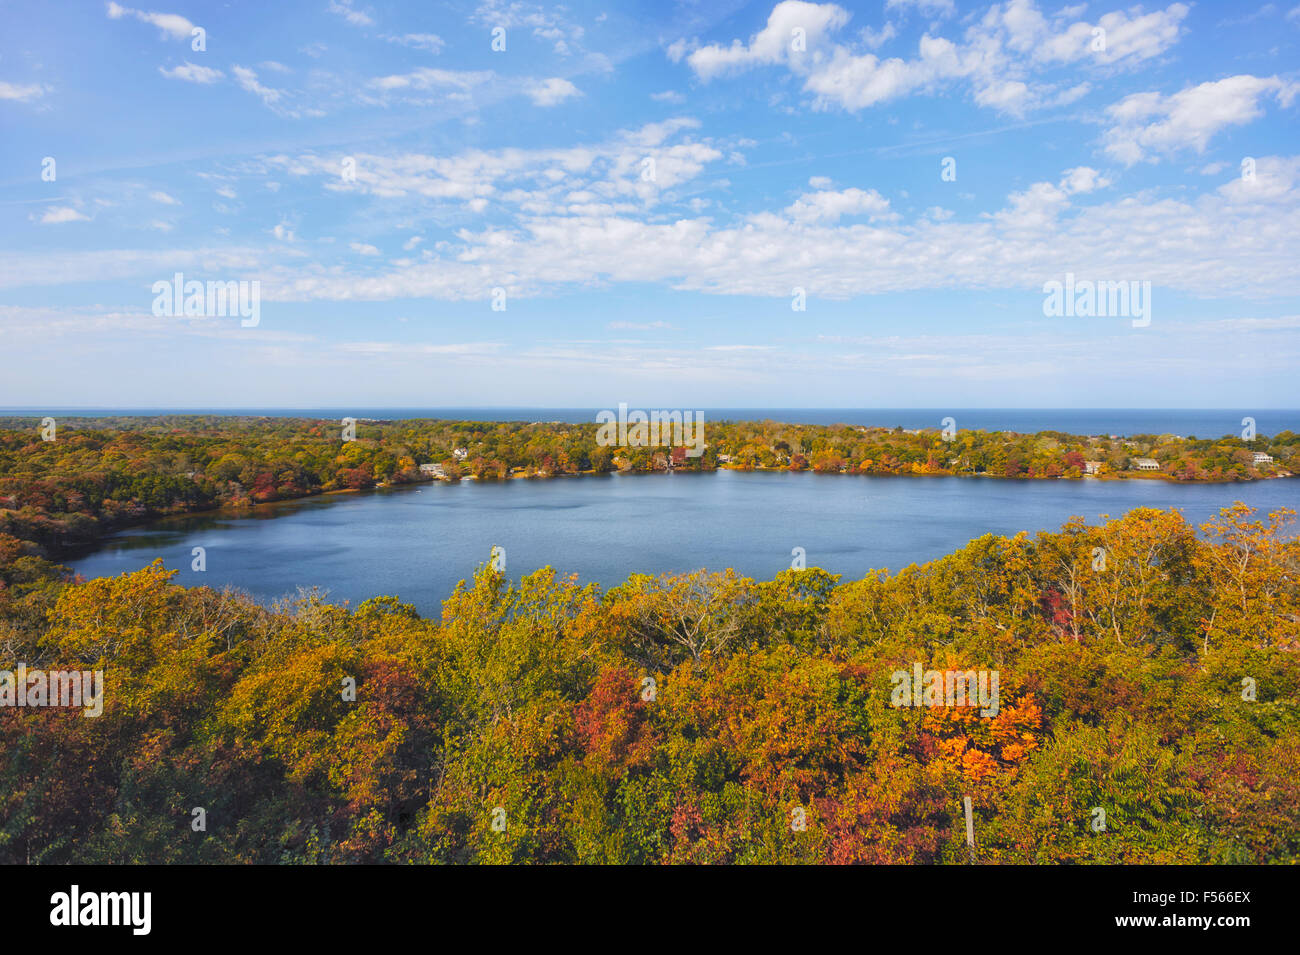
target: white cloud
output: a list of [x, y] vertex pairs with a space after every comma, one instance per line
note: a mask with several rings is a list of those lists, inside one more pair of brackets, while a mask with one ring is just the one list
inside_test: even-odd
[[76, 221], [88, 221], [88, 217], [71, 207], [65, 206], [58, 206], [47, 209], [39, 220], [41, 224], [61, 224]]
[[[1293, 192], [1300, 181], [1300, 157], [1259, 157], [1255, 163], [1255, 176], [1249, 180], [1238, 174], [1219, 187], [1218, 193], [1234, 203], [1244, 206], [1266, 207], [1270, 204], [1276, 204], [1284, 210], [1293, 198]], [[1277, 241], [1285, 241], [1279, 236]]]
[[[1073, 206], [1071, 197], [1102, 188], [1103, 177], [1077, 167], [1063, 172], [1059, 183], [1039, 182], [1009, 196], [1004, 208], [975, 222], [928, 215], [906, 222], [889, 214], [883, 199], [846, 190], [831, 197], [805, 197], [781, 213], [748, 214], [732, 225], [718, 225], [707, 219], [606, 213], [572, 214], [549, 199], [511, 226], [460, 231], [456, 245], [439, 247], [436, 255], [378, 275], [346, 274], [320, 267], [298, 268], [265, 278], [264, 297], [293, 299], [486, 298], [494, 286], [508, 287], [513, 295], [538, 294], [547, 289], [624, 282], [660, 282], [677, 289], [717, 294], [786, 297], [794, 285], [806, 288], [810, 296], [833, 299], [908, 290], [946, 288], [1040, 290], [1044, 281], [1067, 272], [1136, 281], [1203, 295], [1300, 295], [1300, 280], [1287, 237], [1300, 232], [1300, 158], [1259, 158], [1255, 182], [1236, 180], [1193, 200], [1125, 196], [1086, 206]], [[886, 213], [873, 222], [839, 221], [840, 203], [865, 214]]]
[[248, 68], [236, 65], [232, 69], [236, 79], [241, 88], [258, 96], [269, 106], [277, 102], [282, 97], [282, 91], [266, 87], [259, 82], [256, 72]]
[[[882, 58], [830, 39], [848, 23], [850, 14], [838, 5], [785, 0], [774, 7], [764, 28], [746, 43], [736, 39], [730, 46], [712, 45], [697, 48], [685, 58], [698, 77], [705, 81], [755, 67], [780, 65], [803, 80], [803, 89], [814, 96], [814, 107], [856, 111], [915, 93], [936, 91], [951, 83], [968, 83], [976, 104], [1018, 116], [1031, 109], [1074, 102], [1090, 89], [1087, 83], [1076, 83], [1066, 89], [1036, 78], [1036, 74], [1066, 64], [1131, 65], [1161, 54], [1178, 39], [1189, 7], [1176, 2], [1164, 10], [1142, 15], [1139, 9], [1103, 14], [1095, 24], [1072, 20], [1083, 8], [1067, 8], [1047, 18], [1031, 0], [1013, 0], [990, 7], [983, 17], [971, 24], [958, 42], [926, 32], [920, 39], [915, 58]], [[890, 25], [878, 32], [868, 29], [861, 34], [862, 45], [874, 49], [890, 37]], [[797, 28], [806, 31], [806, 50], [796, 50], [791, 37]], [[685, 55], [685, 40], [668, 48], [669, 57]], [[1096, 46], [1097, 31], [1104, 31], [1105, 45]], [[936, 12], [947, 4], [927, 4]]]
[[384, 91], [413, 89], [418, 90], [426, 90], [441, 87], [449, 87], [468, 91], [492, 79], [494, 75], [492, 71], [456, 71], [421, 67], [409, 73], [389, 75], [371, 80], [368, 85], [373, 88]]
[[1068, 194], [1088, 193], [1110, 185], [1110, 181], [1099, 174], [1097, 170], [1083, 166], [1065, 170], [1059, 187]]
[[535, 104], [541, 107], [549, 107], [557, 105], [568, 98], [582, 95], [577, 87], [568, 80], [561, 78], [551, 78], [528, 86], [525, 91]]
[[224, 77], [224, 73], [220, 70], [187, 62], [171, 69], [159, 67], [159, 72], [166, 77], [204, 85], [209, 85]]
[[913, 8], [925, 15], [933, 16], [938, 15], [948, 16], [956, 12], [954, 0], [886, 0], [885, 9], [904, 9]]
[[[557, 149], [511, 149], [494, 152], [471, 150], [453, 156], [356, 154], [356, 181], [343, 185], [338, 174], [341, 158], [333, 155], [271, 156], [266, 162], [297, 176], [318, 175], [328, 190], [356, 190], [385, 198], [416, 196], [439, 202], [465, 203], [468, 208], [491, 199], [523, 215], [625, 213], [660, 203], [675, 187], [698, 176], [705, 166], [722, 158], [723, 153], [714, 145], [684, 136], [700, 124], [693, 119], [677, 118], [621, 132], [608, 142]], [[654, 182], [642, 177], [644, 159], [654, 158]]]
[[863, 43], [873, 51], [898, 36], [897, 30], [893, 23], [889, 21], [882, 29], [874, 30], [869, 27], [863, 29], [861, 36]]
[[511, 30], [518, 28], [530, 29], [534, 38], [551, 44], [553, 50], [557, 55], [565, 57], [581, 51], [586, 29], [566, 18], [566, 7], [557, 5], [549, 8], [522, 0], [481, 0], [471, 19], [474, 23], [493, 29], [499, 27]]
[[110, 1], [107, 5], [107, 16], [112, 19], [118, 19], [128, 16], [157, 27], [164, 35], [176, 39], [190, 39], [195, 26], [191, 21], [178, 14], [147, 12], [124, 7]]
[[266, 86], [259, 81], [257, 73], [252, 69], [235, 64], [232, 68], [232, 73], [240, 88], [257, 96], [267, 108], [277, 115], [292, 118], [324, 115], [319, 109], [297, 110], [284, 105], [288, 98], [285, 90]]
[[166, 193], [161, 191], [155, 191], [150, 194], [150, 198], [154, 201], [167, 205], [178, 205], [182, 204], [178, 200]]
[[33, 84], [21, 85], [0, 81], [0, 100], [13, 100], [22, 101], [39, 97], [44, 93], [46, 88], [40, 84]]
[[864, 191], [854, 187], [841, 191], [822, 191], [804, 194], [793, 204], [784, 210], [786, 215], [797, 222], [835, 222], [844, 216], [865, 215], [875, 218], [882, 217], [889, 212], [889, 201], [874, 190]]
[[402, 35], [385, 35], [381, 37], [386, 41], [434, 53], [440, 53], [446, 42], [440, 37], [434, 34], [416, 33], [409, 33]]
[[1154, 160], [1153, 154], [1168, 154], [1185, 148], [1203, 152], [1212, 136], [1229, 126], [1245, 124], [1264, 115], [1260, 99], [1270, 93], [1284, 107], [1290, 106], [1300, 89], [1300, 84], [1273, 77], [1263, 78], [1247, 75], [1238, 75], [1221, 80], [1206, 82], [1167, 96], [1158, 92], [1134, 93], [1106, 109], [1112, 125], [1103, 139], [1106, 153], [1129, 166], [1143, 160]]
[[352, 8], [352, 0], [330, 0], [328, 7], [329, 12], [334, 13], [342, 17], [349, 23], [355, 26], [368, 26], [373, 25], [375, 21], [368, 15]]
[[[268, 300], [484, 299], [499, 285], [516, 297], [624, 283], [655, 283], [681, 291], [782, 298], [799, 285], [813, 298], [847, 298], [921, 289], [1041, 289], [1043, 281], [1066, 273], [1135, 280], [1196, 295], [1300, 295], [1291, 237], [1300, 233], [1300, 157], [1258, 157], [1253, 181], [1237, 177], [1195, 195], [1195, 184], [1116, 195], [1102, 171], [1078, 164], [1014, 192], [988, 215], [956, 215], [939, 207], [904, 215], [876, 190], [832, 189], [827, 177], [812, 177], [809, 190], [789, 204], [728, 213], [728, 203], [700, 206], [701, 179], [734, 145], [698, 139], [696, 121], [681, 118], [619, 132], [608, 140], [563, 148], [468, 150], [455, 154], [357, 154], [357, 180], [342, 185], [336, 153], [264, 157], [257, 174], [297, 180], [296, 195], [312, 179], [326, 193], [340, 190], [399, 203], [411, 222], [452, 222], [451, 231], [397, 262], [320, 261], [294, 245], [291, 223], [285, 219], [249, 258]], [[207, 251], [180, 248], [144, 253], [14, 253], [0, 263], [0, 286], [89, 282], [105, 274], [118, 279], [157, 269], [162, 256], [190, 262]], [[658, 183], [642, 181], [641, 159], [656, 157]], [[491, 205], [492, 219], [474, 218], [471, 210]]]
[[370, 256], [376, 256], [380, 255], [380, 250], [373, 245], [356, 242], [352, 242], [349, 247], [355, 252], [361, 255]]
[[[708, 80], [725, 73], [742, 71], [757, 66], [784, 63], [795, 70], [807, 58], [818, 58], [820, 42], [832, 31], [844, 26], [851, 19], [849, 12], [834, 4], [818, 4], [797, 0], [782, 0], [773, 9], [763, 30], [753, 36], [747, 45], [736, 39], [730, 46], [711, 45], [696, 49], [685, 58], [700, 79]], [[804, 31], [806, 52], [795, 52], [792, 37], [796, 29]], [[669, 58], [683, 50], [675, 46], [669, 48]]]

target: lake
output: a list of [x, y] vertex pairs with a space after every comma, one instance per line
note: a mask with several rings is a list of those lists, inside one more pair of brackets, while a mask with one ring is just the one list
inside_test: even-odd
[[[511, 579], [546, 565], [610, 587], [632, 574], [734, 568], [746, 576], [767, 580], [790, 565], [793, 547], [804, 547], [808, 563], [855, 580], [874, 568], [898, 569], [946, 555], [985, 533], [1054, 530], [1075, 514], [1095, 523], [1102, 513], [1117, 517], [1136, 506], [1177, 507], [1198, 524], [1237, 499], [1265, 511], [1281, 507], [1300, 508], [1300, 480], [1282, 479], [1245, 484], [1176, 485], [1160, 481], [1037, 481], [947, 477], [875, 477], [803, 473], [718, 471], [710, 474], [649, 474], [428, 485], [316, 498], [158, 521], [120, 533], [70, 566], [87, 578], [137, 570], [159, 556], [186, 585], [236, 586], [264, 603], [311, 585], [327, 589], [332, 600], [356, 603], [374, 595], [394, 594], [432, 616], [459, 580], [469, 578], [495, 545], [504, 546]], [[206, 572], [191, 571], [191, 549], [206, 547]]]

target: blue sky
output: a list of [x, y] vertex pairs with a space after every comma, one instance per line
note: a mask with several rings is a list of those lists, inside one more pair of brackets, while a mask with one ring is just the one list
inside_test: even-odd
[[[326, 0], [222, 4], [160, 1], [161, 5], [6, 3], [0, 46], [0, 336], [5, 344], [0, 406], [573, 406], [1278, 407], [1296, 406], [1300, 319], [1300, 6], [1285, 3], [1059, 4], [892, 0], [886, 3], [417, 3]], [[152, 285], [179, 272], [188, 280], [259, 282], [260, 322], [154, 315]], [[1150, 324], [1137, 328], [1127, 316], [1045, 316], [1043, 284], [1066, 277], [1151, 284]]]

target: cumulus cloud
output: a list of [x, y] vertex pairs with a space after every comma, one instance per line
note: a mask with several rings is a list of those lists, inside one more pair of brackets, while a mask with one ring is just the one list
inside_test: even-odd
[[1263, 115], [1262, 98], [1270, 94], [1284, 107], [1289, 107], [1300, 90], [1300, 84], [1273, 77], [1262, 78], [1249, 75], [1238, 75], [1221, 80], [1206, 82], [1167, 96], [1158, 92], [1145, 92], [1130, 95], [1106, 109], [1111, 125], [1104, 138], [1104, 148], [1107, 154], [1127, 165], [1154, 158], [1154, 154], [1167, 154], [1186, 149], [1202, 152], [1215, 134], [1230, 126], [1245, 124]]
[[1097, 170], [1084, 166], [1065, 170], [1060, 186], [1067, 194], [1089, 193], [1097, 189], [1104, 188], [1110, 185], [1110, 181], [1099, 174]]
[[582, 95], [572, 82], [562, 78], [550, 78], [543, 81], [529, 85], [525, 90], [536, 106], [549, 107], [557, 105], [569, 98]]
[[[729, 46], [711, 45], [696, 49], [685, 58], [699, 78], [707, 80], [726, 73], [740, 71], [762, 65], [784, 64], [795, 69], [810, 52], [815, 59], [822, 41], [829, 33], [847, 24], [851, 15], [838, 5], [809, 3], [804, 0], [785, 0], [774, 7], [764, 28], [747, 43], [736, 40]], [[793, 35], [796, 30], [803, 31], [807, 49], [802, 52], [794, 50]], [[670, 47], [669, 54], [671, 58], [674, 48]]]
[[[484, 298], [498, 285], [519, 296], [618, 282], [654, 282], [710, 294], [784, 297], [797, 284], [814, 297], [839, 298], [924, 289], [978, 288], [1041, 289], [1042, 281], [1067, 273], [1139, 280], [1200, 295], [1297, 295], [1300, 285], [1286, 237], [1300, 232], [1300, 157], [1260, 157], [1254, 181], [1235, 180], [1193, 199], [1151, 198], [1138, 193], [1079, 205], [1111, 185], [1091, 167], [1070, 167], [1053, 181], [1039, 181], [1009, 195], [1001, 209], [970, 221], [936, 208], [910, 219], [891, 211], [887, 198], [868, 190], [817, 190], [776, 211], [745, 214], [726, 224], [701, 216], [664, 213], [615, 201], [630, 184], [614, 185], [608, 178], [618, 168], [634, 179], [635, 165], [623, 166], [609, 147], [587, 147], [587, 155], [510, 152], [365, 161], [364, 167], [389, 172], [401, 167], [405, 177], [385, 184], [418, 194], [446, 173], [477, 176], [491, 172], [491, 194], [516, 216], [511, 223], [459, 230], [456, 243], [438, 243], [423, 255], [377, 274], [299, 265], [266, 274], [263, 297], [295, 300], [425, 298], [456, 300]], [[308, 163], [303, 171], [337, 178], [335, 162]], [[435, 180], [433, 164], [446, 163]]]
[[[1109, 177], [1091, 166], [1073, 165], [1011, 193], [989, 213], [964, 217], [938, 206], [910, 214], [875, 189], [835, 188], [827, 177], [813, 176], [803, 194], [758, 210], [695, 205], [707, 174], [736, 144], [700, 138], [698, 122], [681, 118], [620, 131], [607, 140], [561, 148], [466, 150], [452, 155], [403, 152], [358, 154], [356, 182], [341, 183], [339, 154], [314, 152], [262, 157], [256, 173], [330, 192], [344, 189], [379, 200], [399, 199], [413, 222], [451, 222], [452, 228], [418, 247], [407, 239], [404, 260], [357, 262], [345, 247], [336, 261], [319, 261], [320, 244], [296, 241], [290, 223], [282, 220], [252, 260], [268, 300], [484, 299], [499, 285], [516, 297], [624, 283], [648, 283], [716, 295], [787, 297], [796, 285], [815, 298], [845, 298], [924, 289], [1034, 289], [1065, 273], [1142, 281], [1196, 295], [1299, 295], [1291, 237], [1300, 233], [1300, 157], [1257, 157], [1255, 177], [1208, 185], [1198, 196], [1185, 182], [1165, 196], [1154, 190], [1114, 195]], [[93, 260], [82, 254], [16, 253], [0, 264], [0, 286], [82, 282], [107, 273], [119, 278], [157, 267], [160, 255], [202, 260], [203, 250], [172, 249]], [[656, 182], [644, 181], [642, 162], [656, 158]], [[476, 214], [491, 205], [490, 221]]]
[[[761, 66], [782, 66], [801, 79], [817, 108], [857, 111], [912, 94], [933, 92], [956, 83], [967, 84], [976, 104], [1016, 116], [1033, 109], [1073, 102], [1089, 91], [1086, 82], [1064, 87], [1039, 78], [1040, 73], [1068, 64], [1110, 66], [1135, 64], [1159, 55], [1178, 40], [1189, 8], [1181, 2], [1145, 15], [1137, 8], [1103, 14], [1095, 23], [1075, 19], [1082, 7], [1066, 8], [1049, 17], [1030, 0], [1013, 0], [992, 6], [957, 41], [927, 32], [919, 39], [916, 56], [884, 58], [833, 38], [849, 21], [851, 15], [837, 4], [784, 0], [773, 8], [764, 28], [747, 41], [700, 46], [687, 53], [690, 45], [682, 40], [668, 48], [669, 57], [683, 57], [699, 78], [706, 81]], [[890, 24], [878, 32], [869, 28], [861, 34], [859, 47], [876, 48], [893, 35]], [[943, 13], [948, 4], [911, 4]]]
[[845, 216], [865, 215], [875, 219], [889, 212], [889, 201], [874, 190], [864, 191], [855, 187], [841, 191], [821, 191], [805, 194], [793, 204], [785, 209], [785, 214], [797, 222], [834, 222]]
[[39, 220], [41, 224], [61, 224], [76, 221], [87, 221], [89, 218], [70, 206], [55, 206], [46, 210]]

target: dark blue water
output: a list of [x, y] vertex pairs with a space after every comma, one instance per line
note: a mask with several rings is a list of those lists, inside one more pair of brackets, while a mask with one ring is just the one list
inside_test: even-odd
[[[637, 406], [645, 410], [703, 410], [706, 422], [771, 420], [791, 423], [920, 428], [940, 428], [943, 417], [953, 416], [959, 429], [1032, 433], [1051, 430], [1080, 435], [1176, 434], [1185, 437], [1210, 438], [1241, 434], [1243, 417], [1254, 417], [1258, 434], [1271, 436], [1283, 430], [1300, 431], [1300, 410], [1292, 409], [963, 409], [687, 408], [671, 403]], [[265, 408], [120, 409], [86, 408], [0, 409], [0, 415], [87, 417], [174, 414], [233, 414], [276, 417], [304, 417], [336, 420], [346, 416], [375, 419], [433, 418], [488, 421], [557, 421], [570, 423], [593, 422], [598, 409], [501, 407], [445, 408], [352, 408]], [[618, 410], [616, 401], [609, 410]]]
[[[1057, 529], [1074, 514], [1096, 523], [1100, 514], [1119, 516], [1137, 506], [1178, 507], [1196, 524], [1238, 499], [1265, 511], [1281, 507], [1300, 508], [1300, 480], [1285, 479], [1232, 485], [1175, 485], [1160, 481], [1010, 481], [997, 479], [886, 477], [721, 471], [713, 474], [629, 475], [483, 483], [437, 484], [268, 505], [249, 511], [161, 521], [111, 539], [97, 552], [72, 564], [86, 578], [136, 570], [160, 556], [184, 584], [235, 585], [265, 602], [313, 585], [328, 589], [331, 599], [355, 603], [378, 594], [396, 594], [427, 615], [499, 545], [506, 549], [507, 573], [512, 579], [545, 565], [609, 586], [636, 572], [658, 573], [734, 567], [746, 576], [767, 580], [790, 565], [792, 547], [804, 547], [808, 563], [856, 580], [874, 568], [897, 569], [947, 555], [982, 534]], [[207, 548], [207, 572], [191, 572], [191, 548]]]

